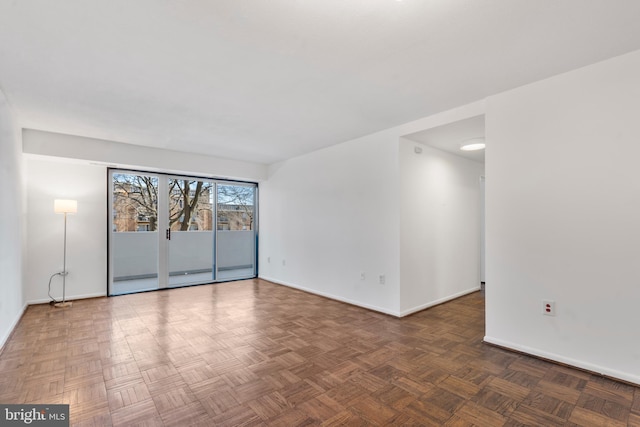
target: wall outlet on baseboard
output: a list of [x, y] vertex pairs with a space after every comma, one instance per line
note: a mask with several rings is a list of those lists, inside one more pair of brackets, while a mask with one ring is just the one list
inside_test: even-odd
[[555, 316], [556, 312], [555, 301], [547, 300], [543, 300], [542, 303], [543, 314], [549, 316]]
[[360, 275], [360, 280], [363, 281], [366, 279], [366, 275], [365, 272], [361, 272]]
[[379, 276], [379, 282], [382, 286], [383, 285], [386, 283], [386, 276], [383, 274]]

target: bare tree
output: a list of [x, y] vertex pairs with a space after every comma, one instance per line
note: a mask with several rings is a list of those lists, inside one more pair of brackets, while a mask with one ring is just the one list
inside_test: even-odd
[[[155, 231], [157, 228], [157, 218], [158, 182], [156, 177], [128, 174], [113, 174], [114, 194], [114, 208], [118, 214], [130, 216], [135, 214], [135, 218], [125, 218], [137, 223], [143, 217], [145, 221], [148, 221], [149, 226], [148, 231]], [[135, 231], [123, 226], [124, 230], [118, 228], [118, 231]]]
[[[114, 195], [114, 209], [116, 213], [115, 223], [117, 231], [134, 231], [140, 223], [148, 223], [148, 231], [157, 231], [158, 211], [158, 177], [122, 173], [113, 175]], [[199, 211], [212, 211], [212, 184], [205, 181], [169, 179], [169, 214], [170, 227], [177, 223], [178, 230], [184, 231], [189, 230], [192, 219], [197, 216]], [[199, 224], [200, 228], [205, 224]]]
[[253, 229], [254, 218], [255, 214], [254, 205], [254, 187], [238, 185], [231, 185], [219, 184], [217, 188], [217, 202], [219, 212], [231, 208], [235, 209], [247, 215], [249, 230]]
[[211, 196], [212, 184], [207, 182], [191, 180], [180, 180], [172, 179], [169, 181], [170, 207], [170, 227], [175, 223], [179, 223], [179, 230], [184, 231], [189, 230], [192, 218], [198, 213], [199, 203], [207, 205], [209, 210], [211, 210]]

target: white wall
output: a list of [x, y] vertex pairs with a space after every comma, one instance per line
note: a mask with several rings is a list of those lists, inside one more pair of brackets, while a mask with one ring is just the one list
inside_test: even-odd
[[164, 172], [181, 173], [215, 177], [254, 181], [259, 181], [265, 179], [267, 174], [267, 165], [226, 159], [215, 157], [140, 146], [91, 138], [26, 129], [23, 132], [23, 153], [63, 158], [75, 159], [112, 165]]
[[[474, 103], [462, 107], [273, 165], [270, 169], [269, 178], [260, 186], [260, 276], [266, 279], [397, 316], [402, 315], [400, 296], [401, 289], [420, 285], [400, 278], [400, 177], [399, 144], [400, 136], [485, 113], [483, 103]], [[385, 275], [385, 284], [380, 284], [379, 275]], [[361, 280], [361, 273], [365, 273], [365, 279]]]
[[[402, 138], [400, 142], [400, 191], [401, 197], [400, 236], [401, 314], [405, 315], [480, 289], [480, 179], [484, 169], [483, 164]], [[414, 147], [419, 147], [423, 152], [415, 153]]]
[[21, 315], [25, 307], [22, 287], [23, 273], [23, 244], [24, 206], [22, 194], [23, 190], [23, 174], [20, 150], [21, 140], [19, 131], [13, 120], [13, 115], [4, 95], [0, 90], [0, 183], [0, 197], [2, 208], [0, 212], [0, 271], [2, 275], [2, 283], [0, 287], [0, 349], [3, 346]]
[[[398, 233], [399, 221], [398, 208], [399, 198], [396, 189], [398, 169], [397, 141], [379, 138], [345, 143], [280, 163], [272, 168], [269, 178], [260, 188], [260, 276], [284, 284], [388, 313], [399, 313]], [[382, 274], [386, 275], [386, 283], [380, 286], [378, 277]], [[365, 280], [360, 280], [361, 271], [365, 273]]]
[[486, 244], [485, 225], [486, 221], [485, 210], [485, 196], [486, 182], [484, 173], [480, 181], [480, 277], [481, 283], [485, 283], [486, 259]]
[[[25, 296], [29, 303], [49, 302], [47, 291], [48, 280], [52, 274], [62, 271], [63, 259], [63, 237], [64, 221], [62, 215], [54, 213], [53, 208], [54, 199], [76, 199], [78, 203], [78, 213], [67, 217], [67, 261], [66, 296], [70, 299], [106, 295], [107, 273], [107, 221], [106, 179], [107, 175], [105, 167], [27, 155], [26, 160], [27, 190], [27, 271], [25, 277]], [[58, 275], [52, 281], [52, 296], [57, 299], [62, 297], [62, 281]]]
[[[640, 266], [640, 179], [637, 172], [640, 155], [640, 55], [638, 51], [492, 97], [487, 100], [486, 131], [488, 146], [486, 156], [486, 236], [487, 242], [486, 341], [495, 343], [640, 384]], [[555, 300], [557, 316], [542, 316], [542, 299]]]

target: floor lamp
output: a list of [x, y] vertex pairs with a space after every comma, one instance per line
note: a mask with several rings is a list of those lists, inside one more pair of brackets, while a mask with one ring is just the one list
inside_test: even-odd
[[62, 276], [63, 286], [63, 295], [62, 302], [55, 303], [55, 307], [71, 307], [72, 302], [66, 302], [66, 277], [68, 273], [66, 269], [66, 251], [67, 229], [67, 214], [73, 214], [77, 213], [77, 200], [64, 200], [56, 199], [54, 202], [54, 211], [55, 213], [64, 215], [64, 238], [63, 261], [63, 271], [59, 274]]

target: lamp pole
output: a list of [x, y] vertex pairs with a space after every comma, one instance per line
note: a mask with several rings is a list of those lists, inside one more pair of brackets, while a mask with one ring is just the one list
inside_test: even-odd
[[63, 250], [63, 271], [62, 275], [63, 283], [63, 295], [62, 306], [65, 307], [66, 285], [66, 278], [67, 274], [66, 265], [66, 251], [67, 229], [67, 212], [64, 212], [64, 227]]
[[67, 215], [77, 213], [77, 201], [73, 200], [54, 200], [54, 210], [56, 213], [60, 213], [64, 215], [64, 223], [63, 246], [63, 268], [61, 273], [57, 273], [62, 276], [63, 293], [63, 297], [61, 302], [55, 304], [55, 307], [68, 307], [72, 305], [72, 302], [66, 302], [66, 277], [68, 273], [66, 267], [66, 257], [67, 235]]

